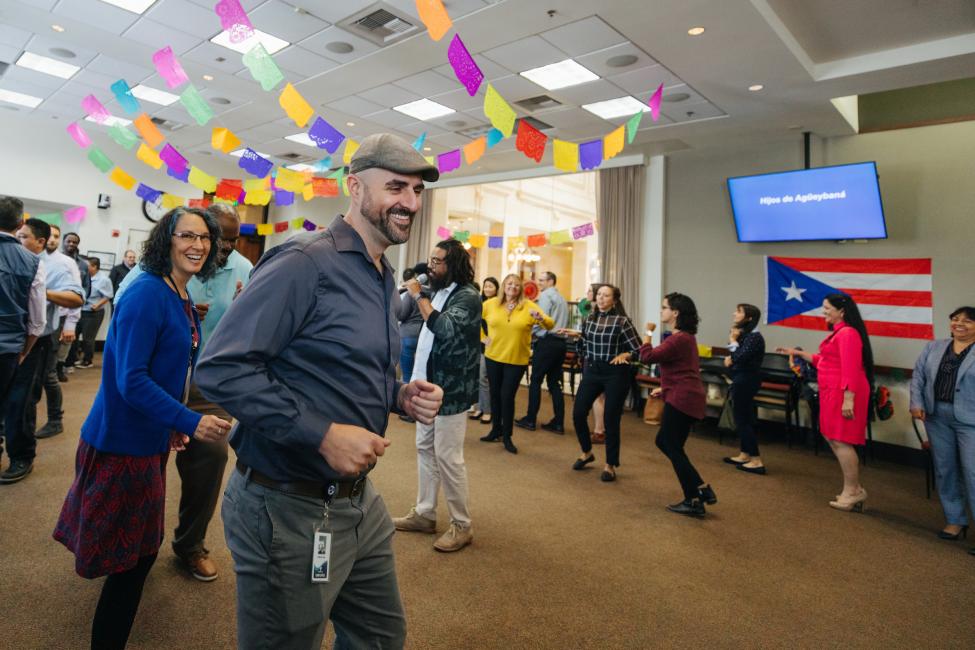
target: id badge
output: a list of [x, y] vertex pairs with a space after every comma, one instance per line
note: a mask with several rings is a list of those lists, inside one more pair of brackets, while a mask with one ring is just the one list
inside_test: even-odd
[[314, 583], [325, 583], [329, 582], [331, 544], [331, 533], [319, 531], [314, 532], [312, 561], [311, 566], [311, 581]]

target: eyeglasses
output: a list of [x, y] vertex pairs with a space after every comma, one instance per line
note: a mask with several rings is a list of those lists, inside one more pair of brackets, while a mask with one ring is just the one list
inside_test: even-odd
[[431, 257], [429, 259], [429, 266], [438, 266], [445, 263], [445, 259], [441, 258]]
[[202, 243], [209, 244], [213, 241], [209, 234], [200, 234], [187, 231], [173, 233], [173, 237], [186, 244], [190, 244], [194, 243], [198, 240]]

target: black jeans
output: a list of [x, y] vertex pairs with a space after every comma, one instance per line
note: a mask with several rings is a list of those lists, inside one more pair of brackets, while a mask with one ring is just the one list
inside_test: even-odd
[[512, 434], [516, 396], [520, 382], [528, 366], [508, 364], [485, 358], [486, 368], [489, 384], [493, 417], [491, 435], [510, 439]]
[[49, 350], [42, 369], [40, 381], [33, 394], [32, 401], [29, 406], [29, 416], [36, 425], [36, 407], [41, 398], [42, 392], [46, 394], [47, 406], [47, 421], [61, 422], [63, 414], [62, 406], [63, 396], [57, 373], [57, 360], [60, 347], [60, 340], [65, 318], [61, 317], [58, 329], [51, 334], [51, 346]]
[[105, 308], [97, 311], [82, 311], [78, 327], [78, 335], [71, 347], [65, 362], [66, 366], [73, 366], [78, 359], [79, 350], [80, 348], [83, 363], [87, 365], [92, 363], [97, 334], [102, 324], [105, 314]]
[[138, 609], [146, 579], [157, 555], [142, 556], [135, 567], [126, 571], [110, 574], [105, 580], [93, 619], [91, 635], [91, 650], [124, 650]]
[[19, 352], [0, 354], [0, 408], [5, 401], [6, 396], [17, 370], [18, 366]]
[[22, 364], [17, 369], [10, 385], [4, 405], [4, 432], [8, 454], [12, 460], [32, 461], [36, 454], [36, 404], [33, 400], [35, 394], [39, 394], [44, 364], [51, 353], [53, 334], [38, 338]]
[[699, 487], [703, 485], [703, 481], [684, 451], [684, 447], [692, 425], [695, 419], [667, 403], [664, 407], [661, 424], [656, 439], [656, 445], [672, 463], [676, 474], [683, 490], [685, 499], [699, 498]]
[[540, 406], [542, 382], [545, 381], [552, 398], [553, 408], [553, 424], [564, 425], [565, 406], [562, 381], [563, 375], [563, 365], [566, 354], [566, 340], [553, 335], [547, 335], [537, 339], [534, 345], [531, 367], [532, 369], [528, 397], [528, 407], [526, 419], [535, 423]]
[[631, 379], [631, 366], [624, 364], [612, 365], [607, 362], [587, 362], [576, 396], [573, 409], [573, 420], [576, 433], [582, 451], [588, 453], [592, 448], [588, 417], [593, 404], [600, 394], [605, 394], [604, 423], [605, 429], [606, 463], [614, 467], [619, 466], [620, 444], [620, 422]]
[[751, 378], [735, 379], [731, 386], [730, 393], [732, 401], [734, 421], [740, 440], [740, 448], [742, 452], [751, 456], [759, 456], [760, 454], [754, 426], [754, 399], [759, 389], [761, 381], [759, 377]]

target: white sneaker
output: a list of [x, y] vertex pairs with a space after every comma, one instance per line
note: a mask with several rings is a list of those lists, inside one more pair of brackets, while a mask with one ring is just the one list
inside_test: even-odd
[[473, 539], [472, 526], [462, 527], [457, 522], [452, 522], [449, 528], [434, 544], [435, 549], [442, 552], [454, 552], [459, 550], [472, 543]]
[[417, 513], [414, 505], [405, 517], [391, 519], [397, 531], [415, 532], [436, 533], [436, 521], [423, 516]]

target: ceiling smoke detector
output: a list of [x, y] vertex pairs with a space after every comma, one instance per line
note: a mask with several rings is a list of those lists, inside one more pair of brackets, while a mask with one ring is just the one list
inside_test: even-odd
[[682, 102], [687, 100], [691, 97], [689, 93], [680, 92], [682, 93], [674, 93], [669, 95], [665, 95], [662, 99], [663, 102], [670, 103], [675, 103]]
[[418, 27], [412, 22], [414, 19], [396, 8], [384, 2], [376, 2], [365, 9], [356, 13], [336, 25], [381, 47], [385, 47], [399, 41], [408, 36], [419, 31]]

